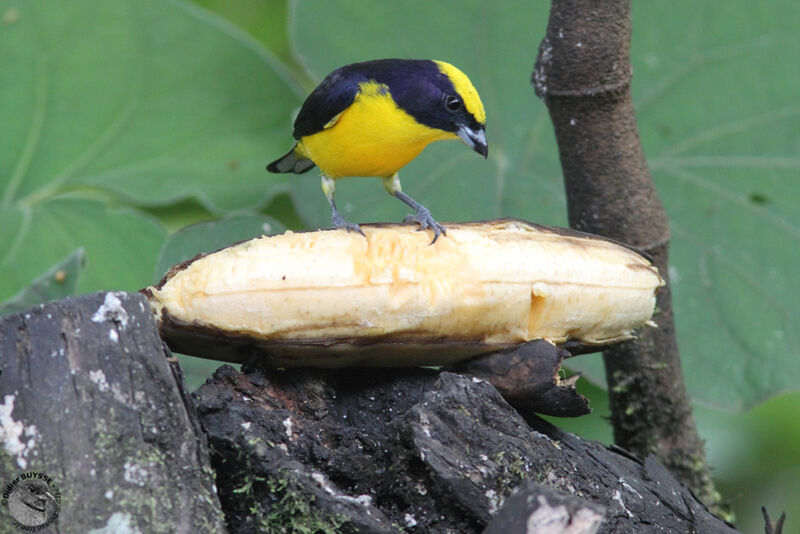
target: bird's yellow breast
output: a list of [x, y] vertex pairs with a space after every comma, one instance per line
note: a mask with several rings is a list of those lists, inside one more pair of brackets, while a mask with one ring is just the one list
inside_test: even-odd
[[355, 176], [390, 176], [415, 158], [430, 142], [446, 139], [458, 139], [455, 134], [421, 124], [399, 107], [392, 98], [387, 86], [373, 81], [360, 84], [361, 89], [350, 107], [329, 122], [322, 131], [300, 138], [298, 150], [313, 161], [325, 174], [332, 178]]

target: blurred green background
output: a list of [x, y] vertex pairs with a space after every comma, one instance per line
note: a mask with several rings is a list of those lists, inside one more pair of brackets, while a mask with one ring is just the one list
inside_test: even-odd
[[[421, 2], [290, 2], [279, 0], [111, 0], [49, 4], [20, 0], [0, 0], [0, 121], [0, 315], [49, 299], [101, 289], [135, 290], [158, 280], [169, 266], [191, 255], [265, 232], [329, 225], [329, 212], [314, 171], [298, 177], [266, 174], [264, 166], [292, 147], [291, 123], [303, 98], [326, 73], [343, 64], [381, 57], [431, 57], [455, 63], [471, 77], [487, 106], [490, 158], [485, 162], [458, 143], [435, 143], [402, 171], [404, 188], [444, 222], [514, 216], [546, 224], [565, 225], [566, 216], [558, 155], [546, 110], [528, 83], [547, 20], [548, 3], [460, 1]], [[763, 531], [759, 508], [764, 504], [776, 518], [783, 509], [790, 515], [785, 532], [800, 532], [800, 365], [799, 330], [800, 160], [800, 14], [791, 1], [700, 3], [685, 1], [634, 4], [633, 91], [642, 141], [657, 185], [669, 213], [673, 238], [670, 272], [684, 372], [719, 489], [731, 503], [742, 532]], [[337, 185], [337, 204], [354, 221], [401, 220], [406, 212], [375, 180], [351, 179]], [[556, 423], [584, 437], [610, 442], [605, 393], [583, 378], [579, 387], [593, 399], [594, 415]], [[218, 363], [183, 357], [191, 385], [199, 385]], [[604, 384], [600, 357], [586, 356], [572, 361], [594, 384]]]

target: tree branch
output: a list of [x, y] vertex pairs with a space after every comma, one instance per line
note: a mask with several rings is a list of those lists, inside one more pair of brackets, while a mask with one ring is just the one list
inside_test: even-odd
[[[639, 139], [630, 91], [632, 72], [629, 54], [631, 29], [630, 0], [595, 2], [591, 0], [553, 0], [547, 32], [541, 44], [532, 80], [537, 94], [546, 104], [554, 125], [566, 187], [569, 221], [573, 228], [609, 237], [636, 246], [651, 254], [663, 277], [668, 280], [668, 257], [669, 235], [668, 220], [649, 172]], [[606, 350], [604, 354], [615, 442], [641, 457], [654, 453], [709, 505], [720, 500], [713, 487], [701, 440], [698, 436], [682, 376], [673, 320], [670, 291], [668, 285], [658, 295], [655, 321], [659, 328], [645, 328], [638, 338]]]

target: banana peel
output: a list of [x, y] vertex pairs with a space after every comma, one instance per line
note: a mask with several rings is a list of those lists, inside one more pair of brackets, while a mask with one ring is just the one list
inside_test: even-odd
[[503, 219], [477, 223], [447, 224], [447, 236], [430, 245], [430, 237], [412, 225], [388, 224], [361, 225], [364, 235], [338, 230], [292, 232], [255, 238], [209, 254], [203, 254], [173, 267], [158, 285], [141, 290], [149, 299], [163, 338], [174, 351], [221, 360], [278, 367], [303, 366], [340, 367], [356, 365], [385, 366], [448, 365], [477, 355], [509, 349], [537, 338], [585, 350], [628, 339], [652, 318], [657, 290], [665, 283], [649, 260], [635, 250], [609, 240], [570, 230], [540, 226], [518, 220]]

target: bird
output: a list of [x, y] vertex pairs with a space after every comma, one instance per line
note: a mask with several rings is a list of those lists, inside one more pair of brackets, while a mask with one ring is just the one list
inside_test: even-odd
[[268, 165], [267, 170], [273, 173], [305, 173], [315, 166], [320, 169], [322, 190], [330, 206], [333, 227], [363, 233], [359, 225], [345, 220], [337, 209], [334, 199], [336, 179], [353, 176], [379, 177], [388, 192], [416, 211], [405, 218], [404, 222], [416, 222], [420, 230], [431, 229], [434, 233], [431, 245], [442, 235], [446, 235], [446, 228], [434, 219], [429, 210], [402, 191], [398, 171], [419, 155], [429, 143], [440, 140], [459, 139], [485, 159], [488, 155], [486, 135], [486, 114], [480, 96], [470, 80], [461, 70], [447, 62], [427, 59], [394, 59], [373, 60], [345, 65], [328, 74], [304, 101], [294, 123], [293, 136], [297, 143], [288, 153]]

